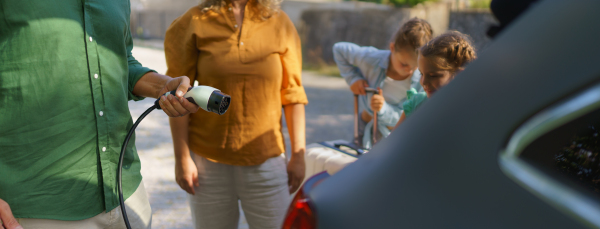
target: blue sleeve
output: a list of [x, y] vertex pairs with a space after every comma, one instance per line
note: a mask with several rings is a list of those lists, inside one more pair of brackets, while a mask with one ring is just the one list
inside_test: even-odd
[[339, 42], [333, 45], [333, 56], [336, 63], [340, 71], [341, 76], [345, 79], [348, 85], [351, 85], [358, 80], [363, 79], [367, 80], [361, 72], [360, 66], [367, 64], [366, 61], [369, 52], [376, 50], [378, 50], [373, 47], [362, 47], [352, 43], [346, 42]]
[[378, 113], [378, 123], [387, 126], [395, 126], [399, 120], [401, 115], [402, 109], [402, 103], [396, 105], [392, 105], [386, 102], [385, 102], [382, 108]]

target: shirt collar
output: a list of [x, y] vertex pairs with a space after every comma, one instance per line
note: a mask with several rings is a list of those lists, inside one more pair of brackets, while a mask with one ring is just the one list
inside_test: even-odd
[[382, 51], [379, 56], [379, 66], [384, 69], [387, 69], [389, 65], [389, 63], [391, 52], [390, 50], [382, 50]]

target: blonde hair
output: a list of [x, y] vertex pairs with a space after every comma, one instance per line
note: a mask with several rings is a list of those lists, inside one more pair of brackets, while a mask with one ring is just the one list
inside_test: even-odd
[[413, 51], [418, 54], [419, 48], [431, 40], [433, 32], [430, 24], [425, 20], [417, 18], [413, 18], [403, 24], [401, 28], [395, 33], [393, 40], [394, 44], [394, 48], [397, 50], [404, 49], [402, 50]]
[[[264, 20], [268, 19], [279, 12], [282, 0], [248, 0], [247, 4], [251, 7], [248, 7], [255, 12], [255, 16], [259, 19]], [[205, 0], [198, 6], [201, 8], [203, 13], [210, 12], [208, 11], [220, 12], [221, 7], [225, 7], [230, 0]]]
[[439, 36], [430, 41], [420, 49], [421, 55], [430, 59], [435, 64], [438, 69], [447, 70], [455, 74], [463, 70], [466, 65], [477, 58], [475, 50], [468, 35], [466, 35], [456, 31], [450, 31]]

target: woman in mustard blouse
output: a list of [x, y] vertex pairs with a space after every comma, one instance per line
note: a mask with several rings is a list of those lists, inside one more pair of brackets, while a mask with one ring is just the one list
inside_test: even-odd
[[[206, 112], [201, 112], [170, 120], [176, 160], [176, 180], [180, 187], [190, 194], [190, 204], [196, 228], [237, 228], [239, 216], [238, 204], [240, 200], [250, 228], [280, 228], [292, 193], [298, 188], [304, 177], [305, 126], [304, 105], [308, 103], [301, 81], [301, 52], [299, 36], [288, 16], [279, 9], [279, 0], [208, 0], [192, 8], [173, 22], [166, 34], [165, 49], [169, 76], [185, 75], [203, 85], [215, 87], [232, 96], [229, 110], [222, 116]], [[291, 159], [286, 163], [284, 140], [282, 133], [282, 106], [284, 111], [292, 145]]]

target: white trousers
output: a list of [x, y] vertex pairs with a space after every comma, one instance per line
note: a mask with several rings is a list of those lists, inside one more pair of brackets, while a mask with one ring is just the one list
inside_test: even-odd
[[238, 200], [240, 203], [250, 229], [280, 229], [290, 201], [286, 163], [284, 155], [269, 159], [261, 165], [251, 166], [235, 166], [212, 162], [196, 154], [191, 153], [199, 172], [199, 182], [200, 186], [195, 188], [196, 195], [189, 195], [193, 221], [196, 229], [234, 229], [238, 228], [239, 214]]
[[[18, 218], [17, 221], [24, 229], [125, 229], [126, 227], [124, 223], [120, 206], [108, 212], [104, 212], [91, 218], [75, 221], [71, 221], [43, 219]], [[125, 205], [130, 225], [135, 229], [151, 229], [152, 214], [151, 207], [149, 203], [146, 191], [142, 181], [137, 189], [129, 198], [125, 200]]]

